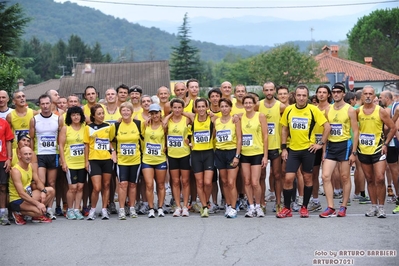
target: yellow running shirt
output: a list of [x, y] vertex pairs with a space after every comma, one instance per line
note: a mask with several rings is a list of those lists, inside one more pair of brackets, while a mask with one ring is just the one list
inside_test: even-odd
[[280, 149], [281, 147], [281, 129], [280, 120], [281, 116], [280, 111], [280, 106], [281, 102], [280, 101], [276, 101], [275, 103], [271, 108], [267, 108], [264, 104], [264, 100], [261, 100], [259, 106], [259, 112], [264, 114], [266, 116], [268, 127], [268, 148], [269, 150], [273, 150]]
[[252, 156], [257, 155], [264, 154], [264, 149], [263, 136], [261, 126], [259, 119], [259, 112], [255, 112], [255, 115], [251, 118], [247, 118], [246, 114], [243, 115], [241, 119], [242, 139], [242, 147], [241, 154], [247, 156]]
[[141, 163], [141, 156], [140, 143], [141, 139], [140, 135], [140, 131], [136, 123], [143, 124], [139, 120], [135, 120], [138, 122], [132, 122], [128, 123], [128, 124], [122, 121], [119, 125], [117, 132], [115, 128], [117, 124], [113, 124], [115, 134], [117, 155], [118, 161], [118, 165], [128, 166], [133, 165], [137, 165]]
[[[10, 116], [11, 114], [11, 126], [16, 140], [19, 134], [24, 133], [29, 134], [30, 122], [31, 118], [33, 118], [33, 110], [29, 108], [27, 108], [26, 115], [22, 117], [18, 116], [16, 110], [11, 111]], [[13, 149], [17, 148], [17, 141], [14, 141], [12, 147]]]
[[376, 105], [374, 111], [370, 115], [366, 115], [363, 111], [364, 106], [360, 106], [358, 115], [359, 127], [359, 135], [358, 152], [362, 154], [368, 155], [372, 155], [376, 153], [381, 152], [383, 144], [382, 134], [383, 130], [383, 123], [379, 115], [380, 106]]
[[213, 130], [213, 124], [210, 118], [207, 114], [207, 117], [205, 121], [198, 121], [198, 116], [196, 113], [192, 127], [192, 142], [191, 140], [192, 146], [192, 150], [198, 151], [202, 151], [209, 150], [214, 148], [214, 141], [212, 136]]
[[165, 135], [164, 130], [161, 124], [160, 124], [157, 129], [152, 129], [151, 125], [145, 128], [144, 140], [143, 155], [143, 163], [150, 165], [157, 165], [162, 163], [166, 161], [166, 156], [164, 151], [165, 145]]
[[180, 121], [175, 123], [171, 118], [168, 122], [168, 129], [167, 142], [168, 156], [174, 158], [181, 158], [190, 155], [190, 148], [185, 140], [188, 138], [189, 130], [187, 126], [187, 117], [182, 116]]
[[89, 160], [106, 160], [111, 158], [110, 149], [110, 136], [114, 136], [115, 132], [111, 132], [115, 130], [114, 126], [113, 128], [107, 123], [103, 123], [99, 125], [92, 123], [90, 125], [86, 125], [85, 128], [83, 142], [89, 144]]
[[236, 149], [237, 145], [236, 133], [236, 129], [235, 125], [232, 121], [232, 116], [228, 122], [224, 123], [223, 123], [220, 118], [215, 119], [215, 124], [216, 136], [215, 135], [216, 142], [216, 149], [223, 150], [231, 150]]
[[64, 154], [67, 165], [69, 169], [77, 170], [85, 168], [84, 153], [84, 149], [85, 147], [83, 141], [83, 137], [85, 128], [84, 124], [80, 126], [82, 127], [78, 130], [73, 129], [70, 125], [66, 127], [66, 138], [64, 150]]
[[351, 138], [350, 130], [351, 128], [351, 122], [348, 113], [349, 108], [351, 107], [350, 105], [346, 103], [340, 110], [336, 110], [334, 109], [334, 105], [331, 105], [328, 114], [328, 120], [331, 126], [330, 136], [329, 134], [328, 140], [332, 142], [339, 142], [347, 140]]
[[290, 149], [295, 151], [308, 149], [310, 145], [315, 143], [315, 139], [314, 128], [315, 124], [321, 126], [328, 121], [327, 120], [321, 111], [314, 105], [308, 104], [303, 108], [300, 109], [294, 104], [287, 107], [282, 115], [280, 123], [284, 126], [289, 127], [289, 134], [291, 138], [289, 146]]
[[[21, 179], [22, 185], [26, 192], [29, 193], [29, 189], [31, 194], [31, 191], [32, 175], [32, 169], [30, 164], [29, 163], [28, 170], [23, 169], [19, 164], [15, 164], [17, 165], [14, 165], [14, 168], [18, 169], [21, 174]], [[12, 178], [9, 178], [9, 201], [11, 202], [22, 198], [19, 195], [17, 190], [14, 185]]]

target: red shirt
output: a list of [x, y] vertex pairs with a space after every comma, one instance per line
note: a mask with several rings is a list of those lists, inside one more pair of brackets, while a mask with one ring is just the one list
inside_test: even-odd
[[0, 119], [0, 161], [3, 162], [7, 160], [8, 158], [12, 156], [12, 154], [7, 154], [7, 151], [6, 142], [14, 139], [14, 135], [7, 121], [3, 119]]

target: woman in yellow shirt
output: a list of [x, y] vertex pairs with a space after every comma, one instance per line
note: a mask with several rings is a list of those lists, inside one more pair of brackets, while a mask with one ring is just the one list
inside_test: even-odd
[[116, 153], [112, 146], [111, 141], [115, 133], [111, 131], [115, 129], [107, 123], [104, 123], [104, 109], [100, 104], [96, 104], [90, 108], [91, 113], [90, 118], [91, 124], [85, 126], [83, 141], [85, 144], [84, 154], [86, 169], [90, 175], [93, 187], [91, 195], [91, 209], [87, 218], [89, 220], [94, 220], [97, 213], [95, 213], [100, 191], [102, 194], [102, 220], [109, 220], [109, 216], [107, 209], [109, 194], [111, 174], [113, 170], [113, 164], [116, 160]]
[[84, 185], [87, 175], [84, 158], [84, 150], [85, 146], [83, 142], [84, 126], [85, 117], [82, 108], [75, 106], [68, 109], [65, 119], [65, 123], [59, 135], [59, 145], [60, 157], [62, 165], [62, 169], [66, 172], [66, 177], [68, 182], [67, 201], [68, 208], [66, 218], [72, 220], [83, 220], [84, 218], [79, 209], [82, 198]]
[[149, 110], [150, 116], [149, 125], [145, 128], [143, 150], [142, 170], [146, 186], [146, 194], [149, 206], [148, 218], [155, 218], [154, 206], [154, 177], [156, 182], [158, 201], [158, 217], [164, 217], [164, 213], [162, 208], [165, 198], [165, 180], [167, 168], [165, 149], [165, 130], [162, 124], [161, 115], [161, 107], [157, 104], [151, 104]]
[[246, 113], [241, 117], [242, 139], [241, 162], [242, 175], [244, 178], [246, 194], [250, 205], [248, 211], [244, 216], [251, 218], [255, 216], [260, 217], [264, 217], [264, 212], [260, 207], [261, 189], [260, 184], [261, 168], [267, 167], [268, 159], [268, 127], [266, 118], [264, 114], [255, 111], [254, 108], [256, 104], [255, 97], [248, 95], [243, 98], [243, 103]]
[[[169, 169], [172, 181], [172, 191], [176, 204], [176, 208], [173, 214], [174, 217], [181, 217], [179, 216], [188, 217], [189, 215], [188, 206], [188, 202], [190, 191], [190, 150], [188, 137], [189, 133], [188, 126], [192, 120], [182, 115], [184, 108], [184, 101], [178, 98], [174, 98], [170, 103], [172, 113], [169, 117], [166, 131], [167, 133], [167, 145]], [[183, 208], [181, 207], [180, 198], [181, 191], [183, 195]]]
[[222, 116], [214, 121], [214, 131], [213, 133], [216, 140], [215, 161], [215, 166], [219, 171], [219, 175], [223, 183], [223, 190], [227, 206], [225, 214], [226, 218], [236, 218], [237, 216], [236, 206], [237, 194], [236, 181], [239, 168], [238, 167], [240, 158], [242, 139], [241, 126], [240, 122], [234, 123], [231, 115], [232, 103], [229, 99], [223, 99], [225, 98], [219, 100], [219, 106]]
[[119, 204], [119, 220], [126, 220], [125, 203], [128, 195], [129, 200], [129, 211], [131, 218], [136, 218], [137, 214], [135, 208], [135, 204], [137, 192], [137, 185], [141, 168], [141, 151], [140, 147], [141, 135], [141, 122], [138, 120], [132, 120], [132, 116], [134, 111], [133, 106], [130, 102], [123, 102], [119, 109], [123, 120], [114, 124], [115, 130], [115, 135], [117, 155], [117, 177], [119, 181], [119, 188], [118, 192]]

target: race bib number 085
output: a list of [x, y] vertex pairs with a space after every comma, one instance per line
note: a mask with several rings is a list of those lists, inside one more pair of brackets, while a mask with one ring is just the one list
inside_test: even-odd
[[293, 119], [292, 117], [291, 125], [292, 129], [301, 130], [307, 130], [308, 128], [308, 119], [306, 118], [300, 118], [294, 117]]

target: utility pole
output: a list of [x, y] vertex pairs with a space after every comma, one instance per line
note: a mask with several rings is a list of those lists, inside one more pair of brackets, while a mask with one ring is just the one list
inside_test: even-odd
[[65, 70], [66, 66], [62, 65], [58, 66], [59, 69], [62, 69], [62, 74], [61, 78], [64, 77], [65, 73]]
[[310, 28], [311, 34], [311, 49], [310, 53], [313, 57], [314, 53], [314, 43], [313, 34], [314, 28], [312, 27]]
[[72, 70], [72, 74], [73, 76], [75, 72], [76, 64], [75, 59], [78, 58], [74, 55], [70, 55], [68, 54], [66, 58], [68, 59], [66, 60], [72, 60], [73, 65]]

